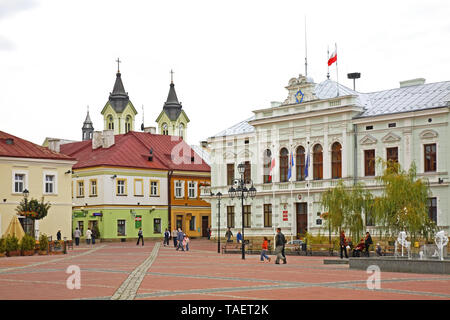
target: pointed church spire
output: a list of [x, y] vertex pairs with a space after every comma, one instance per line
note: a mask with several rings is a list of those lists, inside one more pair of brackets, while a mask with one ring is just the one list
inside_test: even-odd
[[89, 106], [87, 106], [87, 114], [85, 120], [83, 124], [82, 131], [82, 140], [84, 141], [93, 139], [92, 138], [92, 136], [94, 129], [92, 120], [90, 119], [89, 110]]
[[118, 64], [118, 70], [116, 74], [116, 78], [113, 90], [110, 94], [109, 99], [110, 104], [117, 113], [122, 113], [125, 108], [129, 102], [129, 97], [127, 92], [125, 91], [121, 76], [121, 74], [119, 68], [120, 59], [115, 60]]
[[170, 87], [167, 99], [164, 105], [163, 109], [172, 121], [176, 120], [181, 112], [182, 107], [180, 102], [178, 100], [173, 81], [173, 70], [171, 70], [171, 80]]

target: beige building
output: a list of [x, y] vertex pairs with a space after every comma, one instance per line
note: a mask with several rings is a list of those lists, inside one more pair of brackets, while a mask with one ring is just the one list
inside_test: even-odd
[[28, 199], [34, 198], [40, 201], [44, 195], [44, 202], [48, 202], [52, 205], [46, 217], [33, 223], [29, 218], [19, 216], [19, 220], [26, 232], [33, 232], [37, 236], [42, 233], [56, 237], [57, 230], [61, 230], [62, 237], [72, 238], [71, 226], [72, 220], [72, 199], [71, 195], [72, 181], [72, 167], [76, 162], [72, 158], [55, 152], [4, 132], [0, 131], [0, 182], [0, 228], [0, 235], [4, 234], [13, 216], [17, 214], [16, 209], [28, 190]]

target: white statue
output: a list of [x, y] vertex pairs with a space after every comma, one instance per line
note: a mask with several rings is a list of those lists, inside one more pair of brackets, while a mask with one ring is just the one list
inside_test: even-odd
[[444, 231], [443, 230], [438, 232], [437, 233], [435, 236], [435, 242], [438, 249], [437, 254], [440, 260], [444, 260], [443, 257], [443, 249], [448, 243], [448, 237], [446, 236]]
[[401, 255], [403, 258], [404, 254], [404, 248], [407, 248], [408, 258], [410, 258], [410, 248], [411, 242], [406, 240], [407, 236], [406, 232], [405, 231], [401, 231], [399, 234], [397, 239], [395, 243], [395, 254], [394, 254], [397, 258], [398, 254], [397, 250], [399, 244], [401, 247]]

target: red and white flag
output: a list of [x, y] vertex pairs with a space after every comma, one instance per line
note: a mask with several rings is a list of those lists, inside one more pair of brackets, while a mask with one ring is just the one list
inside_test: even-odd
[[337, 61], [337, 51], [336, 49], [329, 58], [328, 62], [328, 66], [330, 66], [335, 62]]
[[275, 166], [275, 158], [272, 158], [271, 163], [269, 177], [269, 182], [272, 182], [272, 175], [273, 169]]

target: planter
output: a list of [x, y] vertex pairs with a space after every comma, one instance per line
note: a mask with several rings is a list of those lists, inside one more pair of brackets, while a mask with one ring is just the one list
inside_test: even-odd
[[33, 256], [35, 252], [33, 251], [35, 250], [25, 250], [23, 251], [22, 252], [22, 256]]
[[20, 250], [14, 250], [16, 251], [11, 251], [7, 252], [7, 256], [10, 257], [16, 256], [20, 256], [21, 254]]
[[64, 254], [64, 252], [62, 251], [53, 251], [49, 253], [52, 255], [57, 255]]
[[44, 250], [38, 252], [40, 256], [41, 255], [48, 255], [48, 252]]

